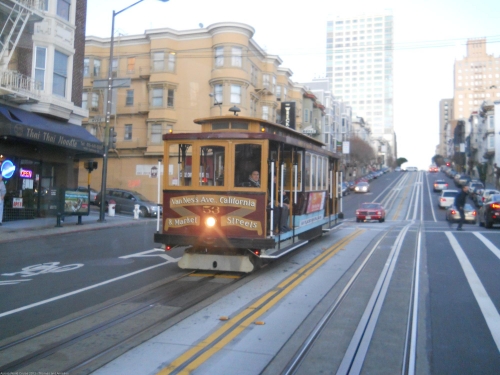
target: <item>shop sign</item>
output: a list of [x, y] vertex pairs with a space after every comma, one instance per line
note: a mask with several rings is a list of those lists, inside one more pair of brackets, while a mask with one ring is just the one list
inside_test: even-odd
[[3, 177], [3, 178], [7, 179], [12, 177], [14, 173], [16, 168], [12, 161], [8, 160], [5, 160], [1, 165], [0, 170]]
[[23, 208], [23, 198], [13, 198], [13, 208]]
[[33, 174], [34, 173], [30, 170], [28, 170], [21, 168], [20, 171], [20, 177], [22, 178], [26, 178], [31, 179]]

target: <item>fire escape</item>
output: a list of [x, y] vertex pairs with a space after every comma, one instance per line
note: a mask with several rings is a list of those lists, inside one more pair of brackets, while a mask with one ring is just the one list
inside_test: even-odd
[[0, 34], [0, 98], [6, 101], [19, 104], [39, 101], [41, 96], [41, 91], [39, 85], [31, 77], [20, 73], [12, 68], [9, 64], [14, 54], [16, 48], [28, 24], [41, 21], [43, 18], [43, 9], [45, 9], [45, 0], [0, 0], [0, 23], [1, 27]]

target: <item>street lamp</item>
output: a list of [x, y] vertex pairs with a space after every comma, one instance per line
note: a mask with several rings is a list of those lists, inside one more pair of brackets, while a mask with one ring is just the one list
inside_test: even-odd
[[[110, 54], [108, 72], [107, 102], [106, 105], [106, 120], [104, 136], [104, 146], [103, 165], [102, 174], [101, 193], [100, 212], [98, 221], [105, 222], [104, 208], [106, 187], [108, 153], [109, 147], [110, 121], [112, 94], [112, 86], [113, 82], [112, 71], [114, 40], [114, 30], [115, 16], [144, 1], [145, 0], [140, 0], [117, 12], [113, 10], [112, 21], [110, 47]], [[162, 2], [167, 2], [170, 0], [158, 0]]]

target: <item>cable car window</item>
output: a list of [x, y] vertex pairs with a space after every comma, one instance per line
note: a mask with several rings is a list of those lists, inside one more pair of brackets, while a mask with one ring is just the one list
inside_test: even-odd
[[311, 190], [311, 154], [307, 153], [306, 152], [304, 168], [305, 166], [304, 175], [305, 177], [304, 182], [306, 191], [309, 190]]
[[200, 186], [224, 186], [225, 147], [221, 146], [215, 146], [207, 145], [200, 147], [199, 174], [200, 174], [199, 183]]
[[323, 158], [323, 174], [322, 172], [323, 180], [323, 185], [322, 189], [325, 190], [327, 189], [328, 183], [328, 159], [324, 157]]
[[318, 158], [316, 155], [312, 155], [311, 172], [311, 190], [317, 190], [318, 185], [317, 184], [318, 171], [317, 168], [318, 163]]
[[212, 123], [212, 130], [218, 130], [229, 129], [229, 122], [215, 122], [217, 123]]
[[164, 161], [169, 164], [168, 182], [168, 186], [190, 186], [192, 182], [192, 144], [179, 144], [176, 143], [172, 144], [167, 144], [168, 152], [168, 160]]
[[260, 187], [260, 183], [262, 174], [262, 163], [261, 159], [262, 151], [262, 146], [258, 144], [237, 144], [235, 147], [234, 180], [234, 185], [238, 187]]
[[231, 127], [232, 129], [243, 130], [248, 130], [249, 126], [249, 124], [248, 123], [240, 122], [233, 122], [231, 123]]

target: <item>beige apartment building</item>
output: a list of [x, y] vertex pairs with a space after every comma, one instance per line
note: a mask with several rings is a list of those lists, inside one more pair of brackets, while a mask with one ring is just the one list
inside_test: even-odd
[[467, 41], [467, 55], [463, 59], [455, 61], [454, 70], [454, 87], [453, 118], [457, 120], [460, 119], [468, 119], [472, 111], [477, 110], [483, 101], [488, 100], [492, 101], [500, 99], [500, 57], [495, 57], [487, 54], [487, 41], [485, 37], [478, 39], [471, 39]]
[[[256, 30], [245, 24], [228, 22], [215, 24], [200, 29], [180, 31], [166, 28], [150, 30], [141, 35], [117, 36], [114, 41], [113, 76], [120, 79], [130, 78], [129, 87], [114, 88], [110, 124], [117, 133], [116, 149], [109, 151], [107, 187], [117, 187], [139, 191], [151, 199], [156, 199], [157, 189], [157, 179], [152, 177], [151, 171], [163, 157], [162, 135], [168, 132], [196, 132], [201, 129], [192, 121], [197, 118], [230, 114], [229, 109], [234, 106], [239, 107], [241, 116], [254, 116], [280, 123], [281, 102], [295, 102], [296, 130], [303, 131], [302, 99], [311, 97], [304, 87], [294, 84], [291, 79], [292, 70], [281, 67], [282, 61], [278, 56], [267, 54], [252, 38]], [[105, 96], [107, 90], [100, 88], [108, 73], [110, 38], [86, 37], [83, 106], [89, 109], [89, 117], [84, 123], [88, 130], [98, 138], [103, 139], [105, 112]], [[101, 175], [99, 171], [92, 176], [92, 187], [99, 189], [101, 182]], [[174, 174], [175, 163], [171, 165], [166, 164], [163, 172]], [[304, 127], [310, 126], [309, 116]]]

